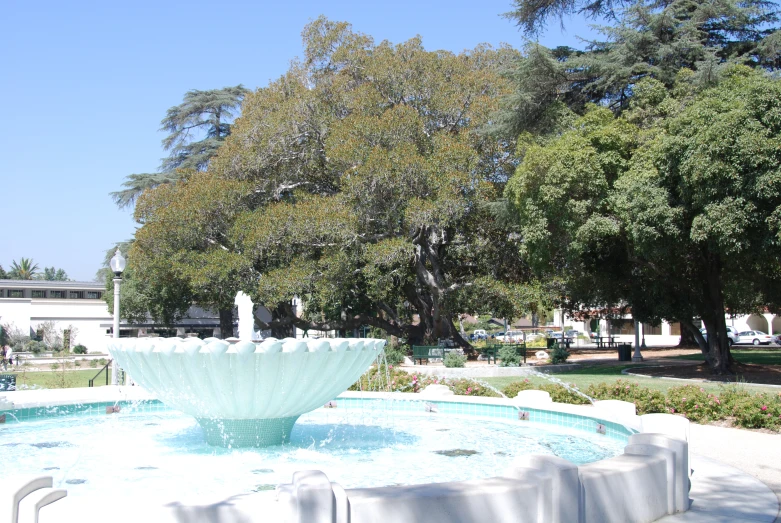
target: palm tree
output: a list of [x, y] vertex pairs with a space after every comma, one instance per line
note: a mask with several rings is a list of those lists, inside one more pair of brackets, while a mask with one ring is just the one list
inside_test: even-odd
[[14, 260], [11, 265], [11, 269], [8, 274], [12, 279], [27, 280], [32, 280], [38, 268], [38, 265], [33, 263], [32, 259], [20, 258], [20, 262], [18, 263]]

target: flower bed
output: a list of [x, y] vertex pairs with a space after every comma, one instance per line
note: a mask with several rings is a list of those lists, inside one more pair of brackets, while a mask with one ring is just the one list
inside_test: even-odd
[[[614, 383], [602, 383], [589, 386], [583, 393], [597, 400], [615, 399], [635, 403], [638, 415], [657, 413], [680, 414], [695, 422], [704, 423], [726, 420], [740, 427], [747, 428], [781, 430], [781, 394], [754, 393], [738, 385], [724, 385], [718, 394], [710, 393], [695, 384], [671, 388], [665, 393], [647, 388], [626, 380], [619, 380]], [[445, 384], [457, 395], [496, 397], [500, 396], [494, 389], [470, 378], [439, 378], [435, 376], [409, 373], [389, 365], [380, 367], [374, 366], [361, 377], [349, 390], [407, 392], [418, 393], [430, 384]], [[588, 400], [558, 384], [537, 384], [525, 379], [511, 383], [503, 388], [501, 392], [508, 397], [515, 397], [519, 391], [532, 389], [547, 391], [554, 402], [577, 404], [587, 404]]]

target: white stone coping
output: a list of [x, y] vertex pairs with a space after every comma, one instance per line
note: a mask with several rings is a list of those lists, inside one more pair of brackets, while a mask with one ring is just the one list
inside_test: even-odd
[[[597, 409], [590, 405], [579, 405], [551, 402], [540, 402], [534, 397], [506, 398], [412, 393], [344, 391], [339, 397], [361, 399], [390, 399], [412, 401], [435, 400], [439, 402], [465, 403], [525, 407], [541, 410], [578, 415], [618, 423], [634, 431], [640, 430], [640, 416], [629, 417], [624, 415], [625, 409], [610, 410], [601, 408]], [[0, 397], [0, 410], [7, 410], [52, 406], [60, 406], [106, 402], [152, 400], [158, 399], [140, 386], [113, 386], [112, 385], [88, 388], [52, 389], [42, 389], [4, 392]], [[9, 408], [8, 402], [13, 403]]]

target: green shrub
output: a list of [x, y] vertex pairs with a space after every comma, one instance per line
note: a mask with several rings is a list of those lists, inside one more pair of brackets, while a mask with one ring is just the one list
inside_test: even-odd
[[543, 337], [539, 337], [531, 341], [527, 342], [527, 348], [547, 348], [547, 338]]
[[781, 427], [781, 393], [775, 394], [761, 393], [753, 394], [742, 388], [734, 386], [725, 388], [720, 395], [719, 399], [727, 416], [732, 417], [735, 425], [747, 428], [763, 428], [777, 430]]
[[43, 342], [34, 340], [28, 340], [24, 345], [24, 350], [28, 352], [32, 352], [32, 353], [37, 355], [46, 350], [47, 348]]
[[525, 390], [536, 389], [536, 388], [527, 378], [522, 381], [518, 381], [512, 382], [504, 387], [501, 392], [509, 398], [513, 398], [521, 391]]
[[467, 378], [444, 379], [439, 383], [446, 385], [457, 395], [475, 396], [488, 397], [501, 397], [499, 394], [487, 386], [473, 380]]
[[550, 353], [550, 362], [553, 364], [564, 363], [569, 358], [570, 354], [565, 347], [555, 342]]
[[75, 367], [79, 367], [81, 366], [81, 362], [77, 360], [73, 362]]
[[725, 410], [716, 394], [711, 394], [705, 391], [705, 389], [696, 385], [685, 385], [687, 386], [675, 387], [668, 389], [667, 394], [667, 400], [666, 404], [668, 412], [682, 414], [692, 421], [705, 423], [719, 419], [723, 419]]
[[101, 358], [97, 360], [98, 364], [102, 366], [105, 366], [108, 362], [105, 358]]
[[90, 367], [95, 368], [97, 368], [98, 364], [97, 360], [93, 359], [92, 358], [89, 362]]
[[451, 351], [446, 354], [443, 360], [444, 366], [450, 368], [464, 368], [468, 357], [456, 353]]
[[79, 344], [75, 346], [74, 346], [72, 350], [73, 354], [85, 354], [89, 351], [88, 350], [84, 345]]
[[403, 363], [406, 355], [406, 351], [404, 349], [401, 345], [394, 346], [386, 345], [385, 350], [384, 349], [387, 364], [392, 365], [399, 365]]
[[57, 363], [52, 363], [50, 366], [51, 370], [57, 370], [59, 368], [59, 364]]
[[588, 399], [568, 389], [561, 385], [555, 384], [546, 384], [538, 387], [541, 390], [548, 392], [554, 402], [576, 404], [582, 405], [591, 403]]
[[502, 391], [508, 398], [514, 398], [520, 391], [533, 389], [548, 392], [554, 402], [576, 404], [586, 404], [590, 403], [588, 399], [574, 392], [559, 384], [550, 384], [536, 385], [532, 383], [526, 378], [522, 381], [512, 382], [503, 388]]
[[520, 366], [522, 361], [522, 357], [518, 354], [516, 346], [511, 345], [502, 345], [499, 350], [500, 366], [504, 367], [515, 366]]
[[668, 413], [669, 409], [666, 404], [666, 399], [664, 393], [644, 387], [639, 386], [637, 383], [624, 380], [618, 380], [613, 384], [603, 383], [589, 386], [586, 391], [587, 395], [595, 399], [602, 400], [619, 400], [635, 403], [638, 415], [653, 413]]

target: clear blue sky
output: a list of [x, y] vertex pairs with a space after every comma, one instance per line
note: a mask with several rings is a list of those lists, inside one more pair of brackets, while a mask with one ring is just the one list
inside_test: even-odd
[[[132, 237], [135, 227], [131, 212], [118, 210], [107, 193], [119, 189], [127, 173], [155, 172], [164, 153], [160, 145], [159, 123], [168, 108], [181, 103], [183, 94], [190, 89], [210, 89], [239, 84], [255, 89], [284, 73], [291, 59], [301, 55], [300, 33], [305, 24], [321, 14], [352, 23], [354, 29], [371, 35], [377, 41], [401, 42], [419, 33], [427, 50], [444, 49], [458, 52], [483, 42], [521, 47], [525, 41], [512, 23], [499, 15], [511, 9], [510, 0], [457, 1], [424, 0], [377, 3], [361, 1], [236, 2], [78, 1], [69, 2], [5, 0], [0, 7], [0, 97], [4, 109], [0, 136], [0, 263], [7, 271], [12, 261], [26, 256], [42, 266], [63, 268], [71, 279], [92, 281], [106, 251], [116, 242]], [[567, 45], [583, 47], [577, 36], [594, 36], [584, 21], [573, 20], [562, 33], [557, 22], [539, 39], [545, 46]]]

